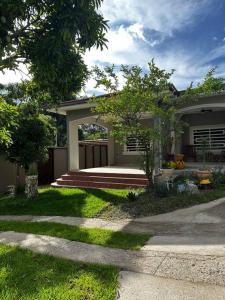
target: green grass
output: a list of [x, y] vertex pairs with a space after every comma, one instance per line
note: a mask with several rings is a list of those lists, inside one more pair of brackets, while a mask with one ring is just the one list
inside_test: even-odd
[[116, 293], [118, 272], [117, 268], [109, 266], [103, 266], [74, 262], [45, 255], [36, 254], [30, 251], [4, 245], [0, 245], [0, 300], [7, 300], [67, 300], [71, 299], [78, 300], [114, 300]]
[[5, 215], [9, 214], [14, 215], [23, 215], [27, 214], [38, 215], [52, 215], [86, 217], [92, 217], [96, 216], [111, 203], [116, 203], [126, 200], [127, 190], [116, 190], [104, 189], [100, 190], [90, 189], [86, 189], [46, 188], [44, 189], [39, 189], [39, 194], [37, 198], [28, 201], [25, 196], [21, 195], [14, 198], [4, 197], [0, 197], [0, 214]]
[[95, 244], [107, 247], [120, 248], [124, 249], [139, 250], [145, 243], [151, 236], [147, 234], [137, 234], [122, 232], [118, 231], [118, 232], [113, 231], [104, 229], [93, 228], [84, 228], [76, 226], [67, 225], [63, 224], [46, 222], [36, 222], [6, 221], [0, 221], [0, 231], [12, 231], [45, 235], [68, 239], [68, 240], [84, 242], [84, 243]]

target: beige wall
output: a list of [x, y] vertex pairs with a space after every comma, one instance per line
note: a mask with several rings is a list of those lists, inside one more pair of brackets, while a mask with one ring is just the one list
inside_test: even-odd
[[60, 178], [63, 174], [67, 173], [68, 167], [68, 163], [67, 148], [55, 148], [54, 151], [54, 179]]
[[2, 156], [0, 156], [0, 193], [3, 193], [7, 191], [7, 187], [10, 185], [15, 185], [17, 182], [22, 185], [25, 183], [25, 174], [24, 170], [20, 168], [17, 171], [17, 169], [16, 165], [9, 162], [5, 160], [6, 159]]

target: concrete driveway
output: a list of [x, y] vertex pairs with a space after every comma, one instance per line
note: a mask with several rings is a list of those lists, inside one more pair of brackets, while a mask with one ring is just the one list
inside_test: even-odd
[[225, 300], [225, 274], [224, 270], [225, 266], [225, 198], [223, 198], [209, 203], [178, 210], [173, 212], [149, 217], [135, 219], [135, 221], [127, 226], [129, 228], [135, 227], [149, 232], [152, 231], [154, 235], [142, 249], [144, 251], [155, 251], [166, 254], [166, 256], [154, 276], [148, 274], [129, 272], [120, 272], [120, 286], [117, 298], [121, 300], [146, 300], [150, 299], [155, 300], [209, 300], [213, 299], [220, 300]]

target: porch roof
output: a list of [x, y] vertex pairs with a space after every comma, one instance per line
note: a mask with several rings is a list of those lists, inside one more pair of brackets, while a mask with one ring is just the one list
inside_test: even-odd
[[[108, 93], [106, 94], [102, 94], [102, 95], [86, 97], [77, 99], [73, 99], [66, 101], [65, 101], [60, 104], [59, 105], [57, 109], [57, 113], [65, 115], [67, 111], [76, 110], [87, 108], [90, 108], [95, 106], [95, 103], [90, 101], [96, 98], [108, 98], [114, 95], [116, 95], [116, 93]], [[173, 84], [171, 84], [170, 88], [174, 95], [179, 96], [179, 92]]]

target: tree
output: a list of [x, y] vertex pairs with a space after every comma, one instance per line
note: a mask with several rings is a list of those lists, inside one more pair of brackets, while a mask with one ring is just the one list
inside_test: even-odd
[[[105, 90], [112, 96], [108, 97], [99, 97], [92, 100], [97, 103], [94, 111], [99, 114], [102, 119], [106, 122], [111, 123], [113, 130], [109, 133], [113, 135], [118, 143], [126, 143], [125, 137], [127, 138], [131, 136], [136, 138], [138, 143], [142, 146], [143, 152], [143, 167], [148, 178], [150, 184], [152, 184], [153, 175], [156, 163], [155, 159], [159, 150], [158, 145], [167, 142], [171, 135], [164, 132], [175, 130], [175, 120], [174, 116], [177, 101], [171, 84], [169, 80], [174, 71], [168, 72], [158, 69], [153, 60], [148, 64], [148, 72], [144, 73], [140, 67], [136, 66], [129, 67], [122, 65], [120, 71], [122, 72], [125, 82], [122, 88], [119, 91], [119, 79], [115, 72], [114, 66], [110, 67], [106, 67], [102, 70], [96, 66], [94, 70], [96, 86], [104, 86]], [[143, 126], [142, 118], [147, 114], [154, 120], [154, 126]]]
[[12, 142], [11, 131], [16, 127], [17, 123], [16, 118], [17, 120], [17, 112], [15, 106], [8, 104], [0, 98], [0, 151], [4, 148], [5, 148], [9, 147]]
[[48, 157], [48, 148], [52, 143], [54, 129], [50, 121], [48, 116], [35, 114], [27, 114], [26, 106], [18, 108], [17, 127], [14, 127], [11, 134], [12, 142], [9, 147], [5, 148], [4, 150], [9, 161], [13, 162], [20, 166], [24, 168], [26, 172], [29, 170], [30, 165], [37, 162], [46, 160]]
[[202, 94], [206, 95], [210, 95], [214, 93], [220, 93], [221, 91], [225, 91], [225, 78], [223, 77], [217, 77], [215, 76], [216, 74], [217, 67], [215, 66], [208, 71], [204, 77], [203, 81], [199, 83], [198, 83], [196, 88], [195, 93], [200, 95]]
[[94, 46], [102, 49], [106, 44], [105, 33], [107, 29], [107, 23], [98, 10], [103, 0], [34, 0], [1, 0], [0, 5], [0, 71], [7, 69], [15, 70], [20, 68], [21, 63], [26, 65], [34, 81], [40, 90], [50, 93], [55, 102], [63, 99], [80, 90], [88, 74], [86, 65], [83, 60], [83, 55], [86, 50]]

